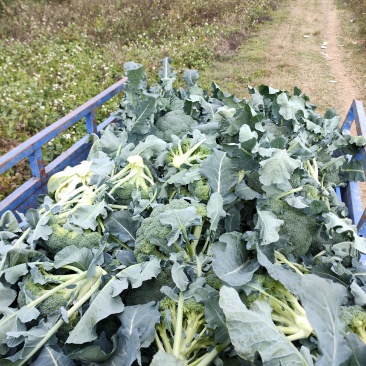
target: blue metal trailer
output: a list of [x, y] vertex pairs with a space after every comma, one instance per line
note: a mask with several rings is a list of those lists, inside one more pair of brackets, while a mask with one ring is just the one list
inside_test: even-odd
[[[109, 124], [117, 120], [112, 116], [97, 125], [95, 115], [96, 108], [101, 106], [124, 88], [127, 78], [123, 78], [119, 81], [58, 121], [46, 128], [11, 151], [0, 157], [0, 175], [24, 159], [28, 157], [33, 177], [0, 202], [0, 217], [6, 210], [17, 211], [21, 213], [26, 212], [29, 208], [37, 206], [37, 195], [47, 192], [46, 185], [50, 176], [68, 166], [74, 166], [86, 158], [90, 147], [88, 140], [88, 135], [81, 139], [69, 149], [45, 167], [42, 156], [42, 146], [85, 117], [87, 133], [98, 133]], [[357, 227], [360, 235], [366, 237], [366, 212], [363, 208], [359, 184], [352, 181], [347, 187], [337, 189], [338, 197], [345, 203], [349, 210], [349, 215]], [[354, 100], [342, 125], [343, 130], [350, 134], [352, 124], [355, 124], [357, 134], [366, 136], [366, 117], [362, 102], [358, 100]], [[366, 172], [366, 160], [364, 149], [358, 159], [364, 160], [364, 169]]]

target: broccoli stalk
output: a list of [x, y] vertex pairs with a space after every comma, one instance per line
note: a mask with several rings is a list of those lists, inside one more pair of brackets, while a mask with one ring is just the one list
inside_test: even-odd
[[[31, 279], [24, 284], [24, 289], [25, 294], [34, 299], [22, 307], [29, 308], [37, 308], [46, 303], [42, 310], [47, 312], [44, 316], [50, 315], [66, 304], [67, 313], [67, 318], [71, 318], [83, 304], [87, 302], [98, 289], [102, 282], [102, 277], [106, 272], [100, 267], [96, 267], [94, 276], [90, 278], [87, 277], [87, 271], [82, 271], [76, 270], [72, 275], [62, 275], [56, 276], [48, 275], [48, 279], [59, 284], [47, 289], [48, 283], [42, 286], [31, 282]], [[52, 336], [56, 334], [59, 328], [65, 323], [64, 318], [60, 318], [54, 325], [32, 350], [19, 364], [19, 366], [24, 365]], [[19, 310], [9, 314], [0, 320], [0, 329], [5, 329], [18, 315]], [[25, 297], [18, 302], [25, 301]], [[59, 302], [61, 297], [64, 303]], [[67, 268], [74, 268], [69, 266]]]
[[[109, 192], [111, 196], [115, 190], [121, 187], [128, 186], [138, 189], [147, 194], [149, 190], [153, 187], [154, 181], [151, 173], [147, 166], [144, 163], [142, 158], [138, 155], [134, 155], [127, 158], [128, 164], [119, 172], [112, 177], [110, 181], [114, 184], [112, 188]], [[131, 199], [130, 195], [128, 199]]]
[[307, 274], [305, 273], [310, 273], [310, 270], [304, 266], [295, 262], [292, 262], [287, 259], [285, 255], [284, 255], [278, 251], [276, 251], [274, 252], [275, 256], [276, 264], [280, 265], [284, 265], [287, 266], [292, 269], [297, 273], [300, 275]]
[[[88, 301], [98, 289], [100, 287], [102, 280], [102, 275], [105, 273], [101, 267], [96, 267], [96, 273], [93, 279], [88, 279], [87, 283], [93, 283], [88, 289], [84, 289], [81, 293], [82, 295], [78, 297], [77, 301], [67, 312], [67, 318], [72, 318], [84, 303]], [[61, 317], [40, 341], [37, 345], [34, 345], [34, 347], [18, 365], [19, 366], [25, 365], [49, 340], [53, 336], [55, 335], [65, 322]], [[37, 300], [25, 306], [29, 307], [35, 302], [39, 302], [39, 298]], [[65, 284], [69, 281], [67, 281], [59, 286], [65, 289]], [[81, 275], [85, 275], [84, 280], [86, 276], [86, 271]], [[54, 293], [52, 289], [49, 291]], [[10, 317], [8, 317], [4, 320], [6, 320]]]
[[295, 341], [300, 339], [307, 338], [313, 333], [313, 329], [308, 320], [304, 309], [300, 304], [296, 297], [279, 282], [273, 279], [267, 274], [263, 275], [253, 275], [253, 281], [246, 285], [252, 292], [247, 298], [247, 305], [249, 305], [255, 301], [259, 300], [266, 301], [270, 306], [272, 310], [271, 316], [278, 329], [284, 333], [290, 341]]
[[[209, 332], [205, 324], [204, 306], [196, 301], [192, 298], [185, 300], [182, 292], [180, 292], [177, 302], [167, 297], [160, 302], [160, 309], [162, 316], [161, 322], [156, 326], [155, 339], [157, 347], [167, 353], [172, 354], [177, 358], [183, 361], [186, 366], [208, 366], [217, 356], [220, 352], [230, 344], [229, 342], [223, 344], [215, 345], [214, 337]], [[213, 348], [209, 353], [207, 348]]]
[[167, 158], [168, 163], [178, 169], [180, 169], [182, 165], [190, 165], [194, 162], [205, 159], [210, 153], [210, 149], [206, 146], [200, 146], [207, 140], [204, 138], [195, 144], [190, 148], [190, 140], [182, 140], [184, 141], [179, 140], [176, 147], [173, 147], [169, 152]]

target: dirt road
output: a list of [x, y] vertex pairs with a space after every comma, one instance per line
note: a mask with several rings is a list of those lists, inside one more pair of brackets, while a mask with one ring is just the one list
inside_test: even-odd
[[[216, 63], [215, 67], [210, 69], [211, 77], [224, 89], [235, 93], [240, 96], [245, 95], [245, 85], [259, 86], [263, 84], [292, 92], [295, 85], [304, 93], [310, 97], [310, 102], [317, 104], [319, 113], [323, 113], [329, 108], [334, 108], [343, 120], [354, 98], [363, 100], [366, 108], [366, 57], [361, 48], [356, 46], [362, 41], [356, 38], [355, 24], [347, 9], [340, 9], [335, 6], [335, 0], [289, 0], [274, 14], [272, 22], [262, 25], [257, 33], [252, 37], [248, 38], [236, 52], [228, 56], [227, 60]], [[366, 203], [366, 189], [362, 187], [363, 202]]]

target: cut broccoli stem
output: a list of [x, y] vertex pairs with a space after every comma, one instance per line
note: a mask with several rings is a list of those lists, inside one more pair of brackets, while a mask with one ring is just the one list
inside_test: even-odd
[[208, 353], [196, 361], [192, 363], [189, 364], [189, 366], [209, 366], [223, 350], [231, 344], [231, 340], [226, 342], [218, 345], [212, 350]]
[[118, 239], [118, 238], [111, 234], [109, 234], [111, 238], [119, 244], [124, 248], [127, 250], [132, 251], [133, 251], [133, 248], [129, 247], [129, 246]]
[[[206, 138], [205, 138], [198, 142], [187, 151], [184, 154], [179, 140], [178, 145], [179, 154], [173, 156], [172, 164], [175, 168], [180, 169], [180, 168], [183, 164], [187, 164], [188, 165], [193, 161], [197, 159], [197, 157], [195, 156], [191, 156], [206, 140]], [[204, 158], [208, 155], [201, 155], [200, 158]]]
[[210, 244], [210, 237], [211, 236], [207, 235], [204, 245], [202, 249], [201, 253], [205, 253], [205, 252], [207, 248], [207, 253], [205, 254], [209, 255], [210, 249], [209, 242]]
[[196, 256], [197, 245], [198, 245], [200, 237], [202, 233], [203, 223], [201, 225], [197, 226], [196, 225], [193, 231], [193, 234], [196, 239], [192, 240], [190, 244], [191, 247], [193, 252], [194, 252], [194, 256]]
[[276, 197], [275, 200], [278, 200], [286, 196], [300, 191], [303, 190], [303, 186], [300, 187], [296, 188], [295, 188], [287, 192], [285, 192]]
[[199, 324], [199, 323], [189, 328], [189, 332], [186, 332], [186, 337], [184, 341], [181, 346], [181, 353], [184, 357], [188, 358], [189, 357], [191, 353], [200, 348], [199, 346], [197, 347], [198, 343], [199, 343], [203, 340], [201, 339], [207, 330], [206, 326], [202, 330], [198, 335], [199, 336], [195, 337], [197, 328]]
[[[62, 318], [56, 322], [56, 323], [47, 333], [41, 340], [32, 350], [17, 366], [21, 366], [25, 364], [31, 357], [38, 352], [57, 331], [65, 322]], [[97, 280], [85, 294], [80, 298], [78, 300], [75, 305], [70, 308], [67, 312], [67, 317], [70, 318], [85, 302], [89, 300], [89, 299], [98, 289], [101, 283], [101, 277], [104, 271], [100, 268], [97, 268], [101, 270], [97, 272], [99, 276]]]
[[108, 206], [113, 209], [124, 210], [130, 209], [129, 208], [129, 207], [125, 205], [119, 205], [113, 204], [109, 204]]
[[281, 264], [285, 264], [289, 267], [293, 269], [294, 271], [300, 275], [302, 275], [305, 273], [309, 273], [310, 271], [306, 268], [303, 266], [296, 263], [291, 262], [287, 259], [285, 255], [284, 255], [278, 251], [275, 251], [275, 258], [277, 263], [281, 265]]
[[183, 330], [183, 315], [184, 301], [184, 297], [182, 292], [180, 292], [178, 301], [176, 319], [176, 328], [174, 333], [173, 350], [172, 354], [176, 357], [176, 358], [181, 359], [180, 350], [182, 340]]

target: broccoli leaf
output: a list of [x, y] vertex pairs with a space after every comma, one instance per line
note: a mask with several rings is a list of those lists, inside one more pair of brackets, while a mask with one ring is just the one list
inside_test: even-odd
[[160, 313], [155, 302], [150, 302], [144, 305], [128, 306], [126, 307], [123, 313], [118, 316], [122, 324], [117, 333], [118, 339], [117, 352], [107, 361], [106, 366], [111, 365], [121, 365], [128, 366], [132, 365], [135, 360], [138, 360], [140, 365], [140, 350], [150, 345], [154, 338], [155, 332], [155, 324], [160, 321]]
[[120, 210], [122, 211], [117, 211], [113, 212], [105, 219], [104, 224], [108, 229], [111, 234], [118, 238], [121, 242], [133, 245], [135, 241], [136, 237], [136, 232], [140, 224], [140, 221], [134, 218], [129, 211], [125, 210]]
[[[128, 283], [126, 279], [118, 280], [112, 278], [95, 296], [88, 308], [74, 328], [70, 333], [66, 343], [81, 344], [90, 342], [97, 338], [96, 325], [99, 321], [106, 318], [112, 314], [119, 314], [124, 310], [124, 306], [118, 292], [121, 292], [128, 287]], [[119, 291], [116, 291], [116, 286], [114, 285], [114, 281], [121, 281], [121, 286], [118, 286]]]
[[246, 249], [246, 245], [242, 238], [242, 234], [238, 232], [233, 232], [229, 233], [226, 233], [220, 236], [219, 242], [211, 246], [211, 253], [213, 256], [213, 267], [215, 272], [220, 279], [232, 286], [240, 286], [245, 284], [251, 280], [253, 274], [259, 267], [259, 263], [255, 260], [251, 259], [249, 253]]
[[329, 280], [311, 274], [303, 276], [300, 297], [307, 314], [308, 319], [311, 325], [316, 332], [322, 354], [317, 361], [317, 365], [322, 366], [327, 366], [332, 365], [337, 366], [348, 360], [351, 354], [351, 351], [342, 335], [339, 333], [340, 323], [338, 314], [342, 303], [346, 295], [346, 288]]
[[161, 271], [160, 262], [157, 258], [152, 258], [148, 261], [132, 265], [123, 270], [119, 273], [117, 275], [118, 278], [124, 278], [128, 279], [129, 283], [130, 283], [132, 288], [137, 288], [141, 286], [143, 282], [148, 280], [152, 278], [156, 278]]
[[169, 354], [163, 351], [164, 350], [159, 350], [155, 355], [150, 365], [151, 366], [184, 366], [184, 365], [183, 361], [176, 358], [173, 354]]
[[134, 155], [138, 155], [142, 157], [144, 159], [149, 160], [154, 156], [158, 156], [161, 152], [165, 150], [167, 143], [163, 140], [153, 135], [149, 135], [146, 139], [138, 144], [133, 150], [128, 153], [129, 156]]
[[200, 288], [195, 291], [194, 296], [197, 301], [203, 303], [205, 306], [205, 319], [207, 324], [209, 328], [215, 330], [215, 341], [218, 343], [223, 343], [227, 341], [228, 337], [228, 332], [225, 321], [225, 317], [223, 311], [220, 307], [219, 302], [219, 293], [216, 291], [209, 292], [204, 288]]
[[257, 211], [258, 219], [255, 228], [260, 231], [260, 237], [262, 240], [262, 244], [266, 245], [279, 240], [279, 231], [284, 221], [277, 218], [275, 214], [270, 211], [260, 210]]
[[75, 366], [75, 363], [67, 357], [61, 352], [58, 352], [49, 346], [44, 346], [41, 352], [36, 360], [30, 365], [33, 366]]
[[254, 302], [250, 310], [242, 303], [236, 290], [225, 286], [220, 289], [220, 305], [224, 312], [230, 337], [235, 350], [239, 356], [247, 360], [254, 361], [254, 356], [257, 351], [260, 355], [264, 365], [301, 366], [308, 366], [303, 356], [287, 338], [284, 334], [279, 331], [271, 319], [271, 308], [266, 302], [258, 301]]
[[167, 238], [168, 240], [168, 246], [169, 246], [176, 242], [181, 234], [188, 228], [193, 226], [197, 226], [201, 224], [202, 218], [196, 211], [195, 206], [191, 206], [183, 209], [172, 209], [160, 214], [159, 218], [161, 223], [165, 225], [171, 226], [172, 229]]
[[217, 230], [218, 224], [222, 218], [226, 217], [226, 213], [223, 207], [223, 199], [220, 193], [216, 192], [211, 195], [207, 204], [207, 215], [210, 219], [210, 230], [211, 232], [215, 232]]
[[74, 224], [84, 229], [90, 229], [95, 231], [98, 224], [97, 217], [101, 215], [104, 219], [107, 215], [106, 208], [107, 206], [104, 200], [91, 206], [87, 204], [78, 207], [73, 215], [70, 217], [69, 221]]
[[234, 167], [231, 160], [228, 158], [226, 153], [221, 151], [215, 150], [209, 157], [205, 159], [201, 166], [201, 174], [207, 178], [210, 186], [213, 192], [218, 192], [224, 197], [228, 194], [237, 181]]
[[12, 211], [7, 211], [1, 216], [0, 221], [0, 231], [2, 230], [7, 231], [13, 233], [18, 233], [22, 232], [22, 231], [16, 218]]
[[260, 181], [263, 185], [268, 186], [275, 184], [280, 185], [287, 183], [295, 169], [301, 166], [301, 161], [291, 158], [286, 150], [272, 149], [275, 151], [273, 155], [267, 159], [260, 162], [261, 168], [259, 169], [260, 177]]
[[280, 107], [279, 114], [285, 118], [286, 120], [290, 120], [292, 119], [296, 120], [296, 115], [298, 111], [302, 111], [304, 117], [306, 118], [308, 117], [308, 113], [305, 108], [305, 102], [304, 98], [297, 96], [293, 96], [289, 98], [288, 97], [286, 93], [280, 93], [277, 98], [277, 102]]
[[54, 260], [54, 264], [55, 268], [60, 268], [66, 265], [73, 265], [78, 268], [82, 270], [87, 270], [92, 262], [93, 262], [94, 256], [92, 252], [89, 248], [78, 248], [72, 245], [73, 246], [68, 246], [64, 248], [56, 254]]

